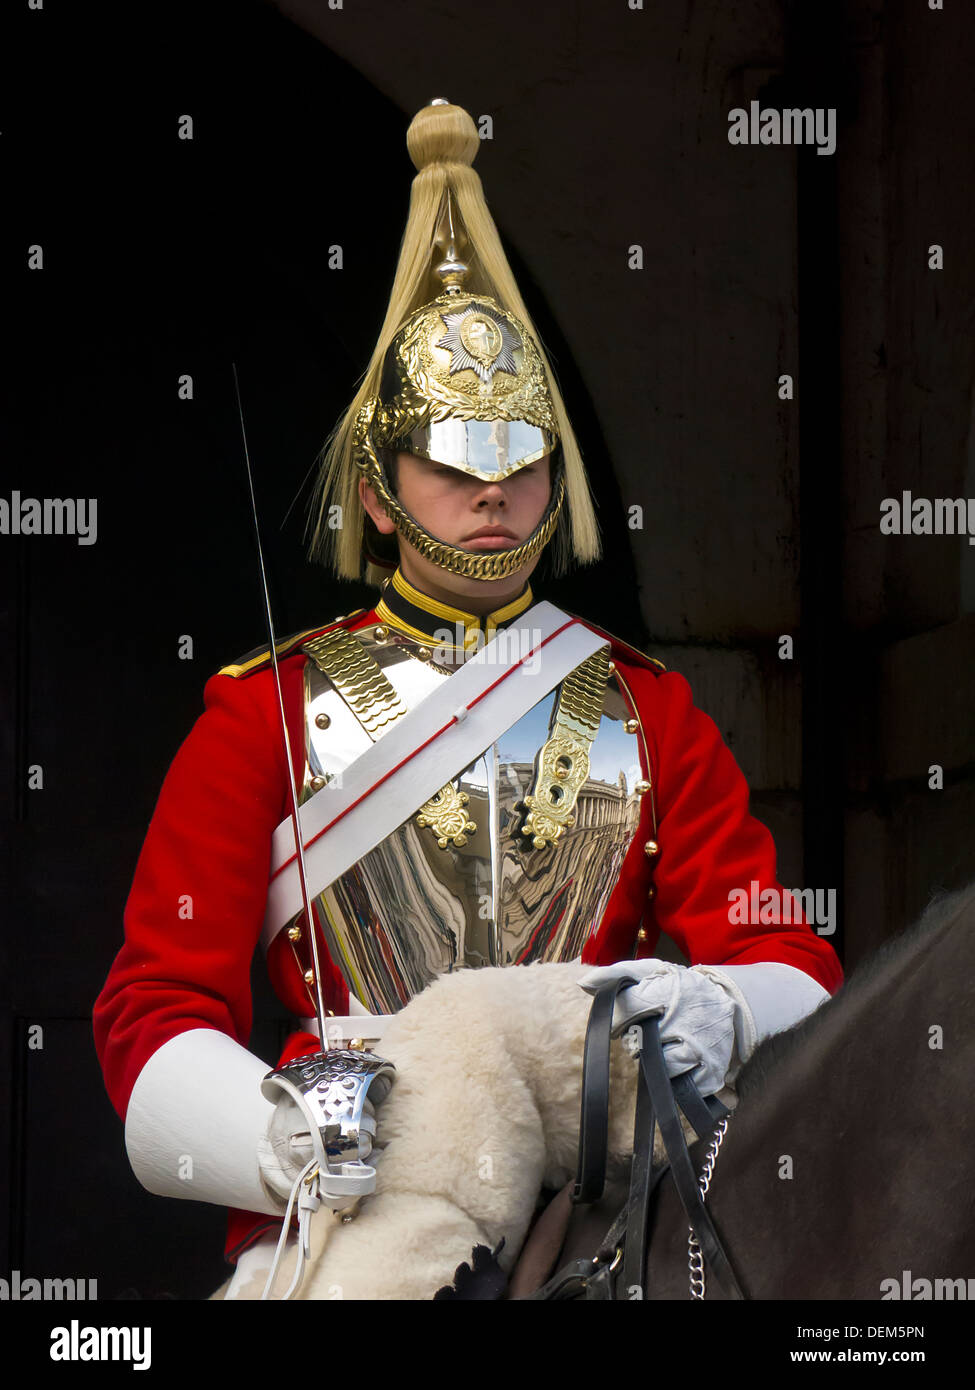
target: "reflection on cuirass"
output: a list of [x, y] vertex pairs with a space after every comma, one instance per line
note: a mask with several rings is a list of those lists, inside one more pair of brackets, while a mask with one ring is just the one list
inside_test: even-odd
[[[459, 823], [476, 827], [446, 840], [435, 825], [417, 823], [417, 811], [315, 900], [315, 910], [328, 950], [352, 992], [371, 1012], [395, 1013], [435, 977], [455, 969], [572, 960], [598, 926], [639, 822], [641, 771], [636, 737], [624, 727], [629, 715], [614, 678], [610, 677], [593, 725], [587, 777], [575, 794], [571, 819], [555, 842], [538, 849], [525, 832], [525, 798], [532, 786], [537, 755], [550, 736], [560, 687], [547, 694], [447, 786], [450, 803], [462, 806]], [[379, 643], [370, 631], [356, 635], [387, 681], [385, 700], [377, 700], [377, 680], [355, 667], [355, 652], [333, 681], [310, 661], [306, 664], [306, 796], [342, 772], [394, 720], [450, 675], [450, 667], [421, 659], [427, 651], [411, 639], [381, 628]]]

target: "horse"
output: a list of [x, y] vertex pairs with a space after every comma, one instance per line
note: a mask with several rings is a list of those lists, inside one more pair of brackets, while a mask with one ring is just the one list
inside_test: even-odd
[[[959, 1126], [970, 1132], [965, 1089], [975, 1061], [975, 1031], [965, 1026], [975, 999], [975, 885], [935, 901], [914, 928], [886, 945], [806, 1021], [762, 1043], [736, 1079], [737, 1102], [716, 1161], [707, 1203], [746, 1298], [883, 1298], [910, 1280], [966, 1278], [975, 1254], [970, 1158], [958, 1145]], [[565, 1208], [578, 1148], [582, 1055], [590, 1000], [576, 983], [585, 967], [573, 964], [462, 971], [435, 981], [390, 1023], [381, 1049], [398, 1067], [398, 1080], [378, 1112], [377, 1190], [352, 1222], [323, 1210], [313, 1223], [313, 1256], [299, 1298], [409, 1299], [525, 1297], [566, 1260], [591, 1254], [620, 1208], [632, 1149], [638, 1065], [619, 1044], [612, 1058], [607, 1199], [592, 1209], [577, 1208], [564, 1242], [537, 1260], [526, 1282], [524, 1260], [514, 1268], [543, 1190], [557, 1190]], [[642, 1299], [689, 1298], [686, 1216], [666, 1180], [657, 1192]], [[237, 1297], [260, 1297], [265, 1269]], [[725, 1296], [711, 1278], [707, 1298]]]
[[[975, 1131], [970, 1095], [975, 1062], [975, 884], [933, 900], [914, 926], [885, 944], [854, 973], [838, 993], [797, 1026], [762, 1043], [736, 1078], [738, 1102], [717, 1156], [708, 1192], [708, 1207], [745, 1297], [762, 1300], [873, 1300], [940, 1296], [952, 1297], [975, 1270], [975, 1163], [972, 1156]], [[688, 1224], [672, 1183], [660, 1188], [649, 1247], [643, 1295], [648, 1300], [689, 1298]], [[707, 1299], [728, 1297], [716, 1280], [707, 1280]]]

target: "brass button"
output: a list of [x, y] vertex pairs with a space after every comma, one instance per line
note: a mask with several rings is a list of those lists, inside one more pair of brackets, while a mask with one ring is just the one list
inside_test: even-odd
[[624, 724], [625, 731], [630, 734], [635, 734], [639, 729], [639, 720], [635, 718], [631, 718], [626, 720]]
[[302, 935], [301, 928], [297, 926], [292, 926], [287, 930], [288, 939], [293, 942], [296, 942], [300, 940]]
[[431, 649], [425, 645], [421, 645], [416, 650], [416, 656], [422, 661], [429, 661], [432, 655]]
[[648, 938], [649, 935], [646, 929], [641, 927], [638, 931], [637, 936], [637, 940], [644, 943]]
[[317, 775], [311, 779], [310, 784], [312, 790], [317, 791], [322, 789], [326, 784], [326, 780], [324, 776]]
[[387, 627], [380, 625], [373, 630], [373, 637], [376, 642], [380, 644], [385, 643], [389, 637], [389, 630]]
[[322, 730], [326, 729], [330, 726], [331, 720], [329, 715], [325, 713], [317, 714], [315, 721], [317, 727]]
[[365, 1044], [363, 1038], [354, 1038], [349, 1040], [349, 1050], [360, 1051], [365, 1051]]
[[611, 660], [608, 664], [608, 674], [611, 675], [615, 674], [616, 668], [615, 663]]
[[309, 986], [313, 986], [315, 982], [314, 970], [309, 969], [304, 972], [304, 982]]
[[648, 899], [653, 899], [656, 894], [656, 890], [655, 886], [651, 885], [648, 890], [647, 895]]
[[646, 842], [644, 846], [644, 853], [649, 857], [653, 857], [659, 853], [659, 845], [655, 840], [651, 839]]
[[641, 780], [636, 782], [634, 790], [637, 795], [642, 796], [651, 790], [651, 783], [645, 780]]

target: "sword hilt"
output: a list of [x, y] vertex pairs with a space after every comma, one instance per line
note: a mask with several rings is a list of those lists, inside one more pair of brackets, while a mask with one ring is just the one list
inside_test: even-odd
[[360, 1159], [360, 1132], [364, 1124], [364, 1108], [367, 1097], [374, 1104], [382, 1103], [393, 1083], [396, 1069], [392, 1063], [374, 1054], [344, 1049], [334, 1049], [301, 1057], [267, 1074], [261, 1084], [262, 1094], [273, 1103], [284, 1093], [293, 1099], [309, 1119], [312, 1144], [320, 1168], [322, 1196], [344, 1205], [375, 1190], [375, 1169]]

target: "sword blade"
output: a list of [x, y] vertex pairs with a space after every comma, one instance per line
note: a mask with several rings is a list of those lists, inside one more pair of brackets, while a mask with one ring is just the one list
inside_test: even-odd
[[326, 1014], [322, 993], [320, 968], [316, 934], [306, 879], [303, 839], [300, 822], [298, 799], [276, 649], [276, 638], [272, 614], [256, 503], [256, 499], [236, 364], [232, 365], [254, 529], [259, 561], [272, 668], [274, 676], [285, 756], [297, 861], [306, 926], [309, 936], [315, 987], [315, 1007], [322, 1049], [326, 1051], [331, 1048], [325, 1022]]

